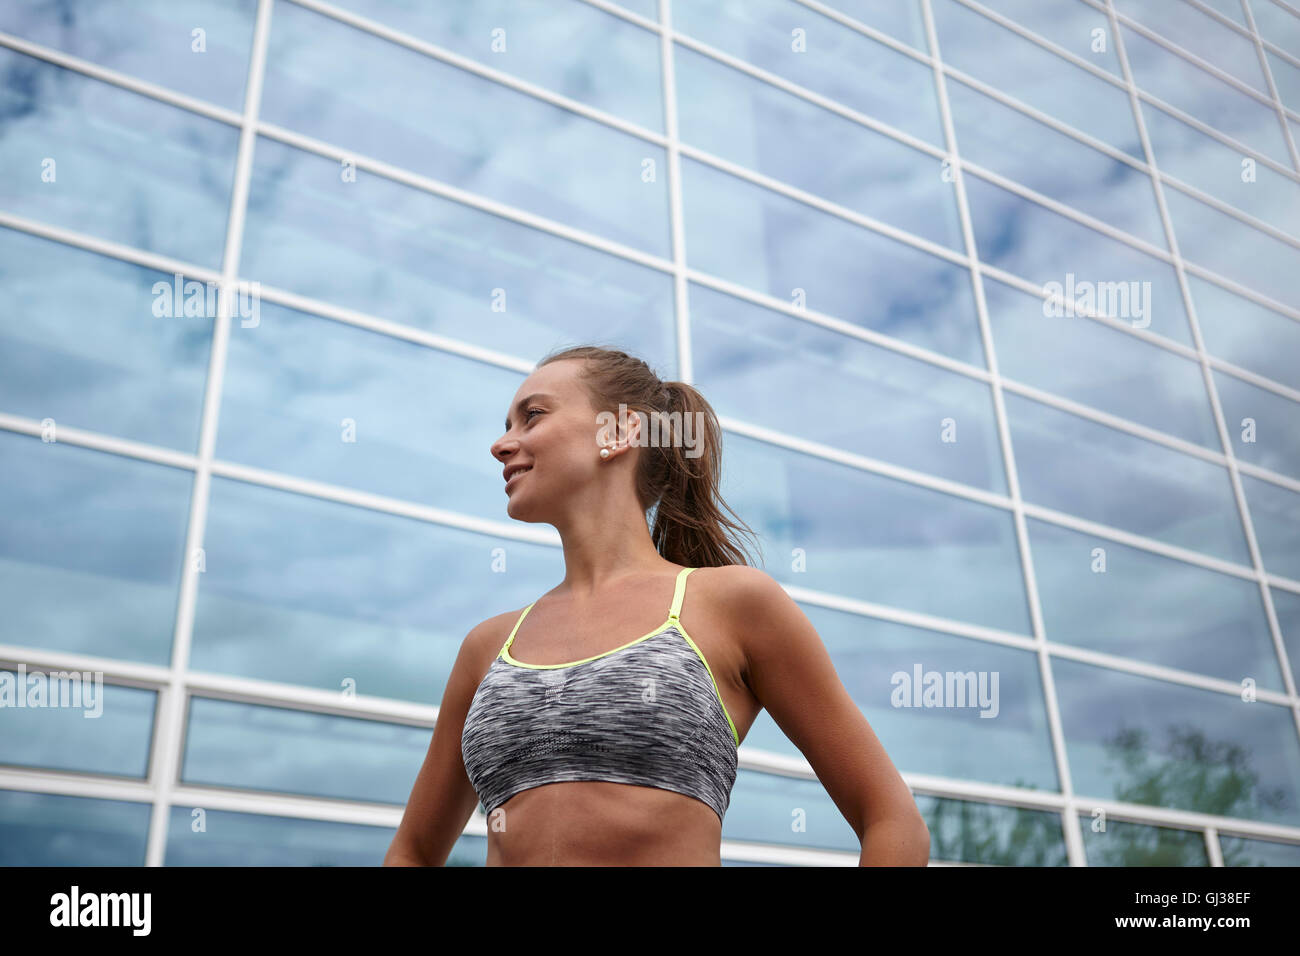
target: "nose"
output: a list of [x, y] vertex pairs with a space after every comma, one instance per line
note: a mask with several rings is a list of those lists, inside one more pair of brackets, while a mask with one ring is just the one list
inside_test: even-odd
[[515, 442], [504, 435], [490, 447], [490, 453], [498, 460], [504, 462], [506, 458], [514, 449]]

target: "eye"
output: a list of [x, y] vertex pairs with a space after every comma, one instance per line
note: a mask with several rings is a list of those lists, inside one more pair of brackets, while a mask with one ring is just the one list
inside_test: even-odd
[[529, 408], [526, 413], [525, 420], [527, 421], [531, 421], [531, 417], [533, 412], [541, 413], [543, 410], [539, 408]]

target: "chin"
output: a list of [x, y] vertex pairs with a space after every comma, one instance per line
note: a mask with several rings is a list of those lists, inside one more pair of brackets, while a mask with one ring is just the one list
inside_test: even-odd
[[517, 494], [507, 502], [506, 510], [508, 518], [527, 523], [551, 523], [545, 509], [536, 507], [533, 502], [519, 500]]
[[524, 521], [534, 520], [527, 515], [527, 507], [517, 502], [518, 495], [511, 497], [507, 502], [506, 512], [509, 517], [515, 520]]

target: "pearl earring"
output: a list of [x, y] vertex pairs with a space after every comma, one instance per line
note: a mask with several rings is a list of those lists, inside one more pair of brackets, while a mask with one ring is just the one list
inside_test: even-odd
[[600, 449], [600, 456], [602, 459], [606, 459], [610, 456], [610, 451], [608, 447]]

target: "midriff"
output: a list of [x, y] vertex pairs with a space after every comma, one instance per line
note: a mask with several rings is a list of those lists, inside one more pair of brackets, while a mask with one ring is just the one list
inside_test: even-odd
[[711, 807], [694, 797], [658, 788], [601, 781], [579, 781], [545, 784], [516, 794], [488, 817], [486, 866], [564, 865], [569, 866], [720, 866], [721, 823]]

